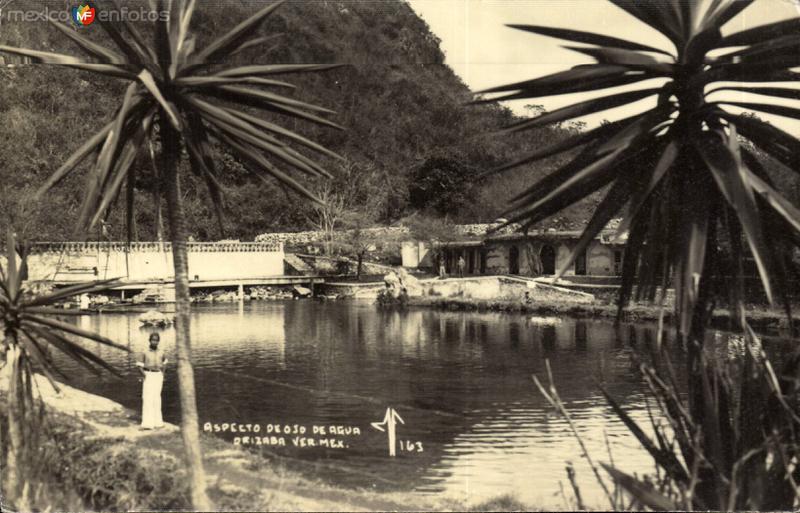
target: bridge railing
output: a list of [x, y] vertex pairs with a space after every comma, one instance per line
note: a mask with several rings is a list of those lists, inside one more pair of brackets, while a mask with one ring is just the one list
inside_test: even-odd
[[[112, 241], [108, 242], [39, 242], [30, 244], [31, 253], [83, 253], [106, 252], [172, 252], [172, 244], [168, 242], [131, 242], [131, 243]], [[271, 252], [284, 253], [283, 242], [187, 242], [187, 252]]]

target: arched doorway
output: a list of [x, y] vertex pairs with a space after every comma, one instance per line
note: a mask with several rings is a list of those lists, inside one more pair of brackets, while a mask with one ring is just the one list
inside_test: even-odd
[[575, 267], [575, 275], [587, 275], [587, 264], [586, 249], [579, 254], [577, 256], [574, 263]]
[[467, 274], [475, 274], [475, 255], [476, 251], [471, 248], [467, 250], [468, 255], [467, 262]]
[[517, 246], [511, 246], [509, 250], [509, 274], [519, 274], [519, 251]]
[[551, 275], [555, 274], [556, 258], [556, 253], [554, 248], [550, 245], [543, 245], [540, 251], [540, 258], [542, 266], [542, 274], [547, 275]]

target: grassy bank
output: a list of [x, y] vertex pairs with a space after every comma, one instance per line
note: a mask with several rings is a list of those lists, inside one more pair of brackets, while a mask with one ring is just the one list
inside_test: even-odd
[[[578, 318], [601, 319], [617, 319], [618, 307], [609, 300], [600, 300], [589, 303], [583, 303], [560, 300], [542, 300], [527, 302], [517, 300], [497, 299], [487, 300], [459, 297], [424, 296], [409, 298], [408, 306], [423, 307], [460, 311], [522, 313], [553, 316], [568, 316]], [[789, 329], [789, 323], [783, 310], [771, 309], [761, 306], [751, 306], [747, 312], [748, 320], [756, 329], [770, 331]], [[635, 304], [623, 309], [621, 320], [627, 322], [657, 322], [660, 314], [658, 306], [645, 304]], [[725, 309], [716, 309], [713, 314], [712, 325], [718, 329], [731, 329], [730, 311]], [[671, 322], [674, 312], [673, 308], [665, 307], [663, 314], [665, 322]], [[800, 319], [794, 319], [795, 330], [800, 329]]]
[[[30, 505], [35, 510], [72, 511], [190, 510], [186, 470], [182, 458], [182, 444], [178, 427], [169, 424], [162, 430], [140, 431], [137, 414], [112, 401], [65, 386], [59, 395], [43, 380], [38, 379], [47, 413], [41, 421], [41, 437], [29, 466], [36, 476], [30, 488]], [[507, 495], [479, 504], [465, 504], [444, 498], [425, 500], [400, 492], [376, 492], [371, 490], [338, 488], [287, 468], [283, 462], [270, 459], [210, 435], [202, 434], [202, 441], [210, 496], [219, 511], [471, 511], [530, 510], [531, 506], [523, 505]], [[5, 396], [0, 393], [0, 426], [5, 432]]]

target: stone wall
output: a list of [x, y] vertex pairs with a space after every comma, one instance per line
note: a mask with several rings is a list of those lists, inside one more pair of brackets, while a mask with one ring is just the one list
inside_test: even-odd
[[[129, 281], [171, 280], [173, 276], [172, 252], [170, 244], [160, 244], [156, 242], [142, 243], [82, 243], [38, 244], [32, 248], [32, 253], [28, 258], [30, 280], [49, 280], [63, 282], [80, 282], [108, 278], [122, 278]], [[283, 275], [283, 249], [280, 244], [268, 243], [187, 243], [189, 279], [204, 280], [218, 280], [252, 278]]]
[[[300, 232], [290, 232], [268, 233], [258, 235], [255, 239], [256, 242], [267, 243], [282, 243], [288, 246], [319, 244], [323, 243], [326, 238], [326, 232], [322, 231], [304, 231]], [[379, 227], [363, 229], [364, 239], [380, 241], [384, 240], [401, 239], [410, 237], [410, 232], [408, 227]], [[341, 232], [334, 232], [337, 236], [348, 233], [345, 231]]]
[[[337, 257], [331, 257], [316, 255], [296, 255], [299, 257], [314, 270], [314, 274], [323, 275], [355, 274], [357, 269], [357, 261], [351, 258]], [[362, 275], [383, 275], [392, 270], [392, 266], [385, 265], [372, 262], [362, 261]]]
[[397, 297], [398, 277], [403, 274], [408, 297], [434, 297], [482, 300], [533, 301], [556, 300], [577, 303], [590, 303], [595, 299], [592, 294], [514, 277], [492, 276], [476, 276], [463, 279], [427, 279], [417, 280], [405, 271], [401, 270], [387, 275], [383, 283], [347, 284], [327, 283], [321, 287], [327, 294], [364, 299], [376, 299], [382, 291], [392, 291], [394, 296]]
[[[282, 243], [289, 245], [303, 245], [324, 243], [327, 233], [323, 231], [303, 231], [301, 232], [290, 232], [266, 233], [259, 235], [255, 238], [255, 242]], [[408, 241], [413, 238], [410, 229], [404, 226], [390, 226], [363, 229], [362, 231], [367, 239], [378, 241]], [[479, 238], [485, 236], [489, 229], [496, 227], [495, 223], [489, 224], [475, 224], [453, 225], [453, 232], [466, 238]], [[517, 226], [509, 226], [498, 233], [511, 233], [516, 230]], [[335, 235], [342, 235], [348, 231], [336, 231]]]

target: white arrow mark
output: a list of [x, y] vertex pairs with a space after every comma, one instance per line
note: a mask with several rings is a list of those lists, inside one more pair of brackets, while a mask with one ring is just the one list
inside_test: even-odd
[[404, 424], [403, 420], [397, 412], [392, 408], [387, 408], [385, 416], [382, 422], [377, 422], [371, 423], [372, 427], [382, 432], [386, 432], [383, 426], [388, 426], [388, 433], [389, 455], [392, 457], [396, 456], [396, 421], [400, 421], [400, 423]]

